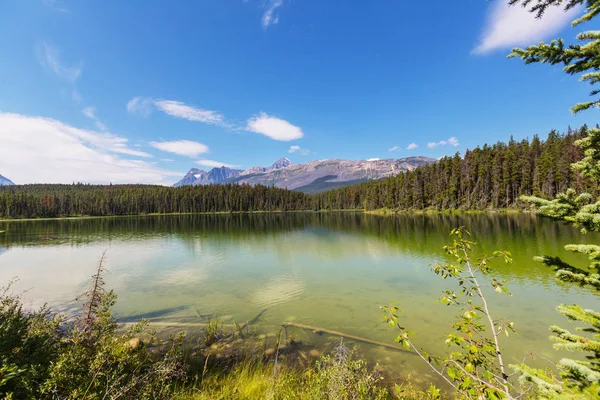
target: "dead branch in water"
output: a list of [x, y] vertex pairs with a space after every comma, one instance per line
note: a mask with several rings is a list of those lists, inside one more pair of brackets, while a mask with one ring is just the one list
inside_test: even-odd
[[224, 338], [223, 337], [223, 341], [228, 340], [233, 340], [233, 339], [237, 333], [241, 334], [243, 329], [252, 324], [256, 322], [267, 310], [267, 308], [266, 308], [261, 311], [255, 316], [251, 319], [245, 322], [239, 326], [237, 331], [235, 331]]
[[292, 322], [286, 322], [281, 325], [287, 327], [293, 327], [297, 328], [311, 331], [317, 333], [323, 333], [327, 334], [341, 337], [353, 340], [383, 347], [404, 352], [410, 354], [414, 354], [401, 347], [390, 344], [389, 343], [381, 342], [370, 339], [331, 330]]
[[105, 295], [104, 281], [102, 276], [105, 270], [104, 267], [107, 249], [102, 254], [96, 272], [92, 277], [90, 288], [87, 292], [83, 293], [77, 300], [83, 298], [87, 299], [83, 306], [83, 314], [80, 320], [80, 327], [83, 332], [88, 332], [92, 327], [98, 315], [98, 312], [101, 306], [104, 293]]

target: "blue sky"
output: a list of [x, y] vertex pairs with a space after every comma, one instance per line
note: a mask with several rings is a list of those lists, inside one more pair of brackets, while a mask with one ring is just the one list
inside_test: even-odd
[[590, 88], [555, 67], [529, 65], [505, 58], [511, 47], [562, 36], [570, 42], [578, 31], [568, 25], [581, 10], [566, 14], [556, 8], [539, 22], [521, 8], [508, 8], [504, 1], [469, 0], [454, 2], [280, 0], [144, 1], [7, 0], [0, 3], [0, 51], [0, 173], [18, 183], [82, 181], [96, 183], [137, 182], [171, 184], [193, 167], [208, 169], [222, 164], [244, 168], [268, 164], [285, 155], [296, 163], [329, 158], [361, 159], [396, 158], [418, 155], [438, 157], [499, 140], [517, 139], [597, 122], [597, 110], [574, 116], [568, 108], [587, 97]]

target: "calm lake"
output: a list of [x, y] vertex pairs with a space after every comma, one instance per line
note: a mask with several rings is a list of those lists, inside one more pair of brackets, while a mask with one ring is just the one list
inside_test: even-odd
[[[450, 332], [454, 309], [435, 303], [442, 289], [453, 288], [452, 283], [438, 277], [428, 268], [429, 264], [445, 260], [442, 247], [449, 242], [449, 231], [456, 226], [467, 226], [483, 251], [508, 250], [514, 255], [514, 265], [496, 264], [494, 277], [509, 280], [513, 296], [498, 295], [490, 289], [490, 303], [495, 315], [513, 321], [519, 335], [503, 341], [509, 363], [520, 362], [528, 352], [537, 352], [556, 360], [563, 355], [550, 347], [548, 325], [570, 326], [553, 308], [560, 303], [578, 303], [590, 308], [600, 308], [599, 298], [592, 291], [573, 285], [555, 282], [552, 271], [531, 259], [538, 254], [558, 255], [569, 261], [586, 261], [563, 250], [565, 244], [600, 241], [598, 234], [581, 235], [577, 229], [528, 214], [374, 216], [357, 213], [291, 213], [286, 214], [228, 215], [186, 215], [85, 219], [73, 220], [0, 222], [0, 263], [0, 282], [4, 284], [18, 276], [15, 291], [27, 290], [24, 295], [27, 306], [38, 306], [46, 302], [55, 309], [69, 311], [80, 305], [73, 299], [85, 289], [101, 255], [107, 249], [105, 283], [119, 295], [115, 311], [121, 321], [131, 321], [146, 317], [171, 323], [195, 321], [198, 314], [217, 314], [226, 320], [245, 321], [267, 308], [257, 327], [266, 334], [278, 332], [280, 324], [287, 320], [343, 332], [392, 344], [396, 333], [383, 322], [379, 306], [397, 301], [402, 309], [403, 324], [416, 333], [415, 342], [431, 353], [445, 352], [444, 334]], [[379, 363], [394, 374], [425, 377], [427, 369], [416, 356], [362, 343], [357, 350], [360, 356]], [[329, 350], [336, 338], [294, 329], [295, 337], [312, 345], [322, 352]]]

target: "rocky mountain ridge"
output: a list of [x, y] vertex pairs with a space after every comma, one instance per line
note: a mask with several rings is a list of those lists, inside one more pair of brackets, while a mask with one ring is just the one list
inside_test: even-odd
[[236, 183], [243, 184], [273, 186], [312, 193], [371, 180], [379, 179], [406, 171], [436, 161], [435, 159], [419, 156], [397, 159], [375, 160], [361, 160], [357, 161], [337, 159], [330, 159], [313, 161], [303, 164], [292, 164], [288, 158], [282, 158], [268, 167], [254, 167], [244, 171], [230, 169], [226, 167], [216, 168], [208, 172], [195, 169], [190, 170], [182, 180], [178, 182], [173, 186], [198, 185], [221, 183]]
[[10, 186], [15, 185], [11, 180], [7, 178], [2, 175], [0, 175], [0, 186]]

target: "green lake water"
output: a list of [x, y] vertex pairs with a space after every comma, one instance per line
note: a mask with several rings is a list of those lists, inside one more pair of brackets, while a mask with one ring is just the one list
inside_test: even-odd
[[[396, 333], [383, 322], [379, 306], [397, 301], [402, 309], [403, 324], [416, 333], [415, 342], [431, 353], [445, 352], [444, 334], [449, 332], [454, 309], [435, 303], [442, 289], [453, 286], [432, 273], [427, 265], [444, 260], [442, 248], [449, 240], [449, 231], [456, 226], [467, 226], [483, 251], [508, 250], [514, 255], [515, 264], [496, 264], [494, 276], [509, 281], [513, 296], [490, 294], [490, 303], [495, 316], [513, 320], [519, 335], [503, 341], [508, 363], [520, 362], [528, 352], [536, 352], [555, 360], [564, 355], [550, 348], [548, 325], [571, 326], [553, 309], [560, 303], [578, 303], [590, 308], [600, 309], [599, 297], [588, 289], [555, 281], [553, 272], [531, 259], [540, 254], [558, 255], [569, 261], [586, 261], [562, 249], [565, 244], [600, 241], [599, 235], [581, 235], [577, 229], [528, 214], [430, 215], [375, 216], [356, 213], [290, 213], [247, 215], [186, 215], [108, 218], [69, 220], [0, 222], [0, 263], [0, 282], [5, 283], [18, 276], [15, 291], [27, 290], [23, 296], [29, 307], [47, 303], [55, 309], [68, 312], [80, 306], [74, 299], [84, 290], [102, 253], [107, 250], [105, 283], [119, 295], [115, 311], [121, 321], [133, 321], [146, 316], [171, 323], [194, 321], [197, 315], [216, 314], [225, 319], [244, 321], [267, 309], [258, 326], [265, 334], [276, 333], [281, 323], [287, 320], [343, 332], [392, 344]], [[357, 350], [360, 356], [379, 363], [392, 374], [428, 379], [427, 369], [416, 356], [362, 343]], [[323, 352], [330, 350], [334, 337], [293, 330], [295, 337]]]

